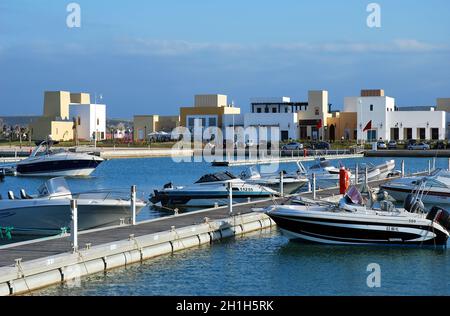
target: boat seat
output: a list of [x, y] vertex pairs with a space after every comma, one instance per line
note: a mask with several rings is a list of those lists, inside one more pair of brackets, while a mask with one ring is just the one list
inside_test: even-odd
[[20, 190], [20, 195], [21, 199], [32, 199], [32, 197], [26, 193], [27, 192], [23, 189]]

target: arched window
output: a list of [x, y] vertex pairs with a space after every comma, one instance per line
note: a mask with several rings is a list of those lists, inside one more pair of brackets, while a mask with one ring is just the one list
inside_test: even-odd
[[373, 111], [373, 104], [371, 104], [370, 107], [370, 111]]

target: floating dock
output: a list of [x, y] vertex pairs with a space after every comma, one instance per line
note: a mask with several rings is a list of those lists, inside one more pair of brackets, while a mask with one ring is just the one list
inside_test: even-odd
[[[255, 231], [272, 228], [276, 225], [266, 214], [252, 211], [276, 204], [287, 203], [292, 196], [288, 196], [234, 205], [230, 214], [228, 206], [175, 215], [139, 222], [135, 225], [122, 225], [77, 233], [79, 249], [72, 250], [71, 238], [69, 234], [12, 244], [0, 247], [0, 295], [4, 296], [28, 293], [47, 286], [64, 282], [73, 282], [84, 276], [136, 263], [159, 256], [190, 248]], [[339, 188], [335, 187], [316, 191], [316, 199], [339, 195]], [[369, 182], [373, 188], [393, 178]], [[298, 195], [308, 198], [313, 198], [313, 193], [307, 192]]]

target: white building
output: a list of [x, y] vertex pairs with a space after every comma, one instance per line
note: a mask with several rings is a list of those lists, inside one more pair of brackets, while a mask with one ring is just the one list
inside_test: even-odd
[[[298, 138], [298, 130], [297, 111], [299, 111], [301, 106], [306, 105], [291, 101], [289, 97], [282, 97], [278, 98], [255, 98], [251, 99], [251, 113], [247, 113], [238, 115], [223, 115], [223, 125], [225, 129], [234, 125], [235, 129], [241, 127], [246, 129], [251, 128], [256, 132], [255, 136], [259, 139], [265, 139], [270, 141], [273, 138], [284, 140]], [[275, 127], [279, 129], [279, 135], [271, 135], [270, 127]], [[268, 132], [263, 136], [258, 134], [259, 132], [264, 130]]]
[[[372, 141], [381, 139], [384, 140], [407, 140], [412, 139], [435, 140], [441, 140], [446, 138], [446, 112], [442, 111], [436, 111], [432, 108], [425, 110], [419, 107], [419, 111], [411, 110], [413, 108], [407, 108], [407, 111], [400, 110], [395, 105], [395, 99], [384, 95], [384, 90], [363, 90], [360, 97], [346, 97], [344, 101], [344, 112], [357, 112], [357, 134], [359, 140], [367, 140]], [[370, 121], [371, 129], [363, 131], [368, 125]]]
[[70, 117], [75, 119], [77, 123], [77, 135], [78, 139], [93, 140], [96, 132], [97, 134], [97, 140], [102, 140], [106, 139], [106, 104], [70, 104], [69, 107]]

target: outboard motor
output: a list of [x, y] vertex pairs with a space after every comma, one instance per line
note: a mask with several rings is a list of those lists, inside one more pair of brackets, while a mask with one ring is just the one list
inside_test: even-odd
[[427, 217], [426, 218], [434, 222], [438, 223], [448, 231], [450, 231], [450, 216], [449, 212], [444, 209], [440, 207], [434, 206], [427, 215]]
[[411, 212], [412, 207], [415, 203], [418, 200], [412, 194], [408, 194], [406, 198], [405, 197], [404, 205], [404, 209], [409, 212]]

